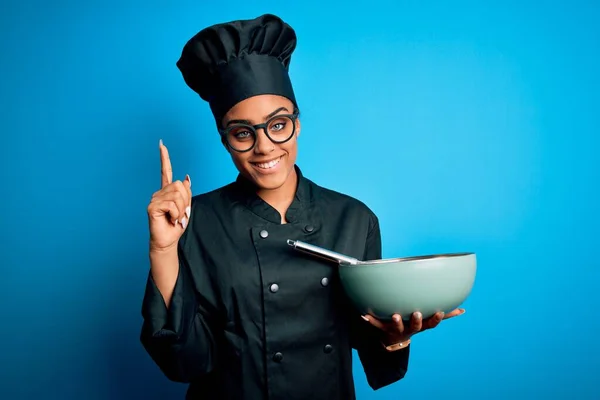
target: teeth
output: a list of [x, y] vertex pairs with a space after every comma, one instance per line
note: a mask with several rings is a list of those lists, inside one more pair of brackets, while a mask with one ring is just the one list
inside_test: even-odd
[[278, 164], [280, 160], [280, 158], [277, 159], [272, 161], [271, 161], [268, 163], [258, 163], [256, 164], [259, 168], [268, 169], [272, 168]]

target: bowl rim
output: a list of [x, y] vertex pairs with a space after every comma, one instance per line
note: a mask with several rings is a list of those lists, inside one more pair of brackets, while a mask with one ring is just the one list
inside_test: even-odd
[[393, 263], [413, 261], [423, 261], [439, 259], [450, 258], [466, 257], [471, 256], [475, 256], [475, 252], [456, 252], [454, 253], [446, 253], [412, 256], [392, 258], [373, 260], [359, 261], [355, 263], [344, 262], [340, 262], [340, 266], [347, 266], [349, 267], [360, 266], [377, 265]]

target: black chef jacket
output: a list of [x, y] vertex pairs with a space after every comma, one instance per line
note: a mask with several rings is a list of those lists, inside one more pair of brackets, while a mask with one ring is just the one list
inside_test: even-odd
[[287, 244], [287, 239], [297, 239], [361, 259], [381, 259], [381, 243], [378, 219], [368, 207], [354, 198], [320, 187], [302, 175], [297, 166], [298, 184], [295, 197], [286, 214], [287, 224], [281, 224], [280, 214], [255, 194], [249, 183], [239, 175], [235, 182], [211, 192], [193, 197], [190, 223], [179, 242], [180, 268], [169, 310], [150, 275], [148, 280], [142, 308], [144, 320], [141, 337], [144, 347], [166, 376], [173, 381], [190, 383], [186, 399], [331, 399], [348, 400], [356, 398], [352, 371], [352, 349], [356, 348], [370, 387], [377, 389], [402, 379], [408, 368], [409, 348], [389, 353], [381, 345], [379, 331], [363, 320], [344, 295], [337, 272], [336, 264], [298, 252]]

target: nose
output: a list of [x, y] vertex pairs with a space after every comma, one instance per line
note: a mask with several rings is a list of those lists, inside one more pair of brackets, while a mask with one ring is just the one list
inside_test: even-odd
[[255, 154], [267, 154], [271, 152], [275, 149], [274, 143], [268, 138], [263, 129], [257, 129], [256, 142], [254, 149]]

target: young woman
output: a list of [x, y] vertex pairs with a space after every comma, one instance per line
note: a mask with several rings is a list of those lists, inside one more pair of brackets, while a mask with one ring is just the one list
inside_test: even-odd
[[181, 181], [173, 181], [168, 149], [161, 143], [162, 185], [148, 205], [151, 267], [143, 304], [144, 323], [140, 339], [150, 355], [170, 380], [190, 383], [187, 399], [353, 399], [352, 349], [356, 349], [370, 386], [375, 390], [402, 379], [407, 371], [411, 338], [415, 333], [435, 327], [442, 319], [461, 314], [465, 310], [456, 310], [445, 316], [440, 313], [424, 321], [417, 312], [406, 325], [398, 314], [387, 324], [356, 312], [344, 295], [333, 264], [295, 252], [287, 243], [287, 239], [298, 239], [361, 259], [381, 259], [380, 229], [377, 216], [359, 200], [321, 187], [305, 177], [296, 164], [297, 141], [301, 131], [298, 107], [288, 74], [289, 62], [297, 41], [293, 29], [276, 16], [266, 14], [257, 18], [214, 25], [199, 32], [185, 45], [178, 65], [187, 84], [210, 104], [222, 141], [240, 174], [233, 183], [208, 193], [192, 196], [190, 176]]

